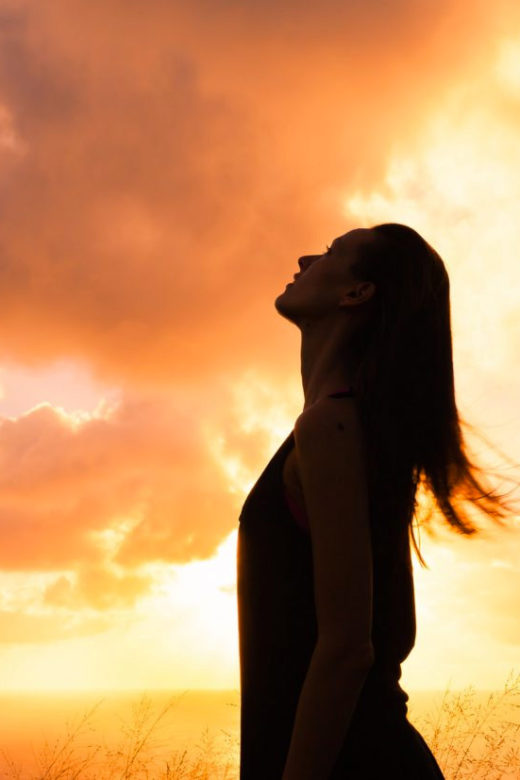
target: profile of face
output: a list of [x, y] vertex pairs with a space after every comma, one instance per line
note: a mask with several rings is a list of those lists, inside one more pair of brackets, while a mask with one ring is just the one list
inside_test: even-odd
[[335, 239], [323, 254], [301, 256], [298, 261], [300, 270], [286, 288], [275, 300], [275, 307], [281, 315], [297, 324], [304, 318], [320, 319], [337, 316], [343, 310], [363, 303], [374, 293], [375, 287], [373, 282], [356, 280], [351, 270], [351, 264], [356, 260], [358, 246], [372, 240], [372, 230], [360, 228], [350, 231]]

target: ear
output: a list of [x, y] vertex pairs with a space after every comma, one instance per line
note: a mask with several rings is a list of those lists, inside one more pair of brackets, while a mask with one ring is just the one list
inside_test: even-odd
[[371, 298], [375, 291], [375, 286], [373, 282], [369, 281], [365, 281], [363, 282], [359, 282], [352, 286], [346, 291], [342, 295], [338, 303], [340, 307], [349, 306], [354, 306], [362, 303]]

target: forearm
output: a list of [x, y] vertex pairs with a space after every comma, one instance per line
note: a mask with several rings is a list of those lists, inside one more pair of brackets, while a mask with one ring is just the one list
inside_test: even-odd
[[368, 655], [360, 652], [348, 654], [322, 647], [318, 644], [313, 654], [300, 695], [297, 707], [291, 740], [284, 770], [281, 780], [327, 780], [331, 773], [346, 735], [372, 662]]

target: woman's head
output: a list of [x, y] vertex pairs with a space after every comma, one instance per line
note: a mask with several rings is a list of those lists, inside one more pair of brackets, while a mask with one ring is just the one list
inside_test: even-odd
[[304, 255], [298, 259], [299, 272], [295, 274], [294, 281], [288, 284], [284, 292], [276, 298], [275, 305], [280, 314], [301, 327], [308, 323], [341, 321], [351, 314], [355, 316], [371, 298], [375, 290], [373, 282], [360, 278], [355, 278], [351, 270], [352, 264], [356, 261], [360, 247], [373, 240], [371, 229], [356, 229], [348, 232], [332, 241], [331, 245], [319, 254]]
[[365, 325], [378, 322], [388, 338], [400, 331], [415, 313], [433, 307], [438, 300], [449, 295], [448, 276], [442, 260], [432, 247], [414, 229], [398, 224], [383, 224], [368, 228], [354, 229], [333, 240], [323, 253], [301, 256], [298, 261], [300, 270], [275, 302], [278, 312], [300, 326], [320, 320], [329, 323], [344, 322], [347, 335]]

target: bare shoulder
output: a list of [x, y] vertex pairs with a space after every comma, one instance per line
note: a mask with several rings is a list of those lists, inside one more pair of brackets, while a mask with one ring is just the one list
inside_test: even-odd
[[314, 404], [306, 410], [297, 418], [294, 428], [295, 439], [305, 448], [311, 446], [320, 447], [345, 447], [364, 450], [364, 438], [360, 415], [356, 399], [349, 397], [339, 399], [325, 398]]

